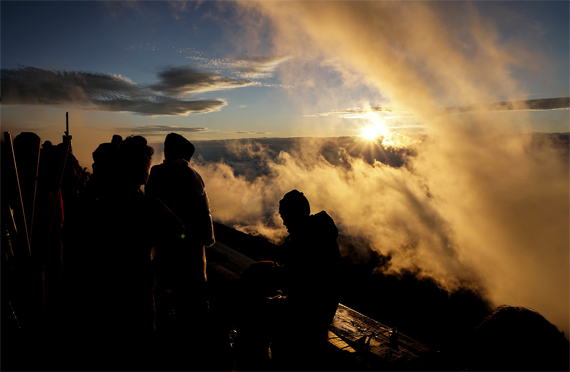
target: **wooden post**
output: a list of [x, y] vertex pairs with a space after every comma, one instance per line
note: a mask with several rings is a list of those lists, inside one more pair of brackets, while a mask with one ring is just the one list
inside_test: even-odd
[[18, 174], [17, 166], [13, 148], [13, 144], [10, 132], [4, 132], [4, 144], [7, 148], [5, 153], [8, 157], [6, 164], [9, 167], [8, 172], [8, 179], [14, 179], [8, 187], [14, 190], [13, 200], [8, 201], [4, 201], [4, 203], [8, 203], [14, 207], [15, 216], [14, 216], [17, 229], [19, 229], [19, 236], [21, 232], [21, 240], [24, 245], [24, 252], [18, 252], [27, 255], [31, 255], [30, 242], [27, 226], [23, 202]]

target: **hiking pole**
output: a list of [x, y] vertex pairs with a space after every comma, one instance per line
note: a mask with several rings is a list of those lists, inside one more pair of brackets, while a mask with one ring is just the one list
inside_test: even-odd
[[19, 223], [21, 230], [21, 239], [28, 254], [31, 255], [30, 241], [27, 226], [23, 201], [15, 156], [13, 147], [13, 143], [10, 132], [4, 132], [4, 145], [7, 146], [5, 155], [9, 157], [7, 162], [8, 164], [10, 177], [14, 180], [9, 187], [15, 191], [9, 201], [3, 201], [9, 204], [14, 203], [16, 218]]

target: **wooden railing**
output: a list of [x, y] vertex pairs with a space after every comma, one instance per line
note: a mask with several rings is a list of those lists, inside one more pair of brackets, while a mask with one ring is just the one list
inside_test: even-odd
[[[329, 328], [329, 343], [338, 349], [351, 354], [370, 369], [386, 368], [392, 370], [424, 370], [433, 369], [435, 363], [434, 352], [426, 346], [403, 334], [344, 305], [339, 304], [335, 317]], [[207, 249], [208, 267], [208, 274], [234, 281], [238, 280], [244, 271], [255, 261], [241, 253], [220, 242], [216, 242], [213, 246]]]

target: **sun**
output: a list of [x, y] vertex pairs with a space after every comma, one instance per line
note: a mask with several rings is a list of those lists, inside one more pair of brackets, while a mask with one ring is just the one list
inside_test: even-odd
[[369, 141], [374, 141], [380, 137], [384, 137], [389, 135], [389, 130], [386, 126], [384, 121], [379, 118], [373, 118], [368, 126], [361, 128], [361, 137]]
[[361, 137], [362, 137], [368, 140], [374, 140], [378, 138], [381, 134], [381, 130], [379, 126], [377, 125], [370, 125], [372, 126], [365, 127], [361, 129], [362, 131]]

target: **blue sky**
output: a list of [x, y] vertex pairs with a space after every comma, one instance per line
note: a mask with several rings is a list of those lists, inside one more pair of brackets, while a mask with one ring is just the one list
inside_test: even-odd
[[[12, 130], [47, 130], [53, 117], [71, 110], [87, 128], [138, 128], [152, 126], [166, 126], [198, 129], [186, 133], [194, 139], [209, 139], [247, 137], [280, 137], [318, 135], [358, 135], [369, 119], [329, 114], [335, 111], [371, 106], [390, 105], [381, 83], [371, 84], [361, 71], [354, 71], [342, 64], [343, 55], [338, 55], [339, 62], [323, 51], [310, 55], [290, 53], [294, 46], [282, 47], [276, 25], [284, 21], [269, 12], [231, 2], [69, 1], [16, 2], [3, 1], [1, 5], [3, 90], [2, 125]], [[498, 30], [497, 45], [524, 49], [534, 54], [531, 62], [512, 63], [509, 72], [523, 92], [507, 99], [529, 99], [567, 97], [569, 77], [568, 2], [527, 1], [517, 2], [433, 3], [429, 4], [450, 30], [462, 28], [466, 18], [475, 11]], [[88, 74], [100, 84], [100, 79], [112, 77], [113, 81], [106, 83], [107, 97], [102, 101], [90, 91], [82, 99], [74, 93], [58, 100], [50, 89], [33, 94], [16, 97], [14, 91], [22, 88], [22, 79], [40, 81], [50, 72], [54, 72], [44, 85], [54, 84], [62, 78], [62, 73]], [[567, 131], [568, 110], [531, 113], [535, 131]], [[147, 104], [157, 97], [170, 99], [160, 110]], [[147, 103], [132, 109], [134, 93]], [[110, 109], [110, 100], [126, 98], [120, 106]], [[186, 86], [177, 86], [184, 78], [190, 79]], [[170, 111], [182, 101], [186, 107]], [[331, 3], [319, 2], [325, 10]], [[372, 24], [369, 33], [379, 32]], [[441, 103], [445, 107], [449, 103], [442, 98]], [[293, 42], [304, 42], [303, 36]]]

